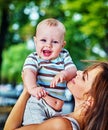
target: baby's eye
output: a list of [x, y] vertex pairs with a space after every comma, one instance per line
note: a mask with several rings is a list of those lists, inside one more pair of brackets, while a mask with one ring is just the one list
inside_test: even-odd
[[39, 41], [46, 42], [46, 39], [42, 39]]
[[60, 42], [56, 41], [51, 41], [55, 44], [58, 44]]

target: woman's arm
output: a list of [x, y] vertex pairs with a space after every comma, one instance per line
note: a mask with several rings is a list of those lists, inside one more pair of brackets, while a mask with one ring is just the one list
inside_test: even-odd
[[[24, 89], [18, 100], [12, 110], [5, 124], [4, 129], [5, 130], [44, 130], [42, 129], [51, 130], [67, 130], [68, 127], [68, 130], [73, 130], [70, 122], [68, 119], [61, 117], [55, 117], [47, 120], [40, 124], [36, 124], [25, 126], [21, 126], [22, 122], [22, 120], [26, 104], [27, 101], [29, 97], [30, 96], [25, 88]], [[84, 127], [83, 126], [83, 124], [82, 124], [86, 111], [87, 113], [88, 107], [92, 103], [88, 102], [84, 102], [84, 105], [73, 113], [68, 115], [68, 116], [73, 117], [79, 122], [80, 126]]]
[[68, 127], [68, 130], [72, 130], [71, 124], [70, 121], [62, 117], [57, 117], [50, 119], [49, 119], [44, 122], [40, 124], [36, 124], [25, 126], [21, 126], [22, 122], [22, 117], [23, 119], [24, 110], [26, 105], [27, 99], [28, 101], [29, 96], [28, 92], [24, 89], [18, 100], [12, 110], [8, 118], [7, 119], [6, 124], [5, 122], [4, 130], [44, 130], [42, 129], [51, 130], [67, 130]]
[[6, 124], [5, 122], [4, 130], [13, 130], [21, 126], [22, 122], [23, 115], [27, 100], [28, 100], [29, 96], [29, 95], [26, 89], [24, 87], [24, 89], [16, 103], [11, 112], [7, 119]]
[[[49, 119], [40, 124], [36, 124], [32, 125], [24, 126], [14, 130], [45, 130], [43, 129], [48, 130], [68, 130], [66, 129], [71, 130], [73, 130], [70, 122], [68, 119], [61, 117], [56, 117]], [[10, 130], [9, 128], [8, 130]]]

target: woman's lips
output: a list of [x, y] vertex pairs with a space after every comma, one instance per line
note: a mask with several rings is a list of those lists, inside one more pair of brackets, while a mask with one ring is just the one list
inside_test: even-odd
[[75, 80], [74, 79], [76, 78], [74, 78], [70, 81], [74, 84], [75, 84]]

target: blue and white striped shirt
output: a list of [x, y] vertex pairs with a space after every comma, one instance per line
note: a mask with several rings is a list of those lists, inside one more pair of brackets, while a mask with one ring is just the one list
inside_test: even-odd
[[37, 72], [37, 76], [36, 80], [37, 79], [36, 83], [41, 86], [45, 87], [47, 91], [48, 91], [51, 96], [58, 98], [62, 100], [66, 100], [65, 94], [66, 82], [60, 83], [59, 82], [55, 88], [50, 88], [50, 83], [55, 75], [59, 73], [60, 71], [65, 70], [70, 67], [75, 66], [75, 65], [72, 60], [71, 56], [70, 56], [68, 51], [66, 49], [62, 49], [61, 53], [58, 55], [60, 56], [53, 60], [44, 60], [39, 57], [36, 52], [31, 53], [26, 59], [23, 67], [23, 70], [27, 68], [29, 68]]

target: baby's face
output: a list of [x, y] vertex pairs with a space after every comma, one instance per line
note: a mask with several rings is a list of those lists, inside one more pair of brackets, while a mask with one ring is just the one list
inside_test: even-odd
[[35, 45], [36, 43], [36, 50], [38, 54], [42, 59], [46, 60], [50, 60], [54, 59], [58, 57], [61, 50], [64, 46], [65, 45], [64, 36], [64, 35], [61, 28], [60, 30], [60, 27], [56, 26], [49, 26], [45, 24], [42, 24], [38, 29], [36, 35], [36, 37], [34, 37]]

